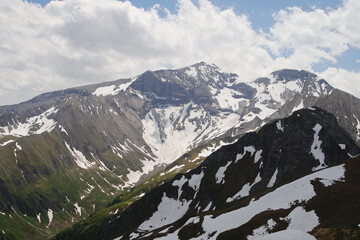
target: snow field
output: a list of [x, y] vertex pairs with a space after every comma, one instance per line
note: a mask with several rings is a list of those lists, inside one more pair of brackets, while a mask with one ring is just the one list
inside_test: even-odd
[[10, 125], [4, 127], [0, 127], [0, 135], [10, 135], [18, 137], [27, 136], [29, 136], [35, 134], [40, 134], [44, 132], [50, 132], [56, 127], [57, 123], [52, 119], [48, 118], [51, 114], [56, 114], [58, 110], [53, 107], [51, 107], [51, 108], [37, 116], [35, 116], [25, 119], [27, 120], [23, 123], [19, 122], [13, 125], [8, 124]]
[[179, 200], [182, 193], [182, 188], [185, 183], [188, 183], [190, 187], [196, 190], [195, 197], [198, 191], [201, 181], [204, 175], [204, 171], [199, 174], [193, 174], [189, 180], [184, 176], [183, 176], [178, 180], [173, 181], [172, 185], [178, 188], [178, 195], [177, 199], [173, 199], [166, 196], [165, 192], [156, 212], [154, 212], [152, 216], [141, 224], [138, 229], [141, 231], [147, 231], [160, 228], [161, 227], [167, 225], [176, 221], [183, 217], [188, 210], [192, 200], [189, 201], [185, 200]]
[[[168, 164], [177, 159], [190, 150], [195, 147], [204, 140], [213, 138], [222, 135], [226, 131], [237, 124], [239, 119], [239, 115], [232, 113], [223, 113], [218, 116], [211, 116], [206, 113], [204, 109], [193, 103], [188, 103], [180, 107], [166, 106], [163, 108], [158, 108], [148, 113], [142, 121], [143, 129], [143, 137], [147, 144], [151, 147], [152, 151], [157, 157], [158, 163], [164, 163]], [[199, 119], [202, 123], [201, 125], [197, 126], [195, 119]], [[176, 126], [183, 126], [180, 128], [176, 128]]]
[[[205, 233], [193, 239], [193, 240], [198, 239], [196, 240], [206, 239], [215, 240], [220, 233], [239, 227], [248, 222], [251, 218], [260, 213], [269, 209], [271, 210], [286, 209], [290, 207], [293, 203], [307, 201], [314, 197], [316, 194], [312, 185], [311, 181], [317, 178], [324, 179], [331, 181], [340, 181], [344, 176], [345, 170], [344, 165], [334, 167], [325, 169], [302, 178], [288, 184], [282, 186], [256, 200], [251, 201], [249, 205], [247, 206], [230, 212], [224, 213], [216, 217], [209, 215], [205, 216], [202, 226]], [[310, 227], [315, 227], [317, 217], [314, 216], [313, 213], [305, 213], [300, 209], [296, 209], [296, 211], [289, 215], [293, 222], [291, 226], [299, 228], [301, 229], [295, 230], [304, 234], [303, 228], [310, 232]], [[298, 220], [305, 216], [309, 221], [309, 225], [300, 226]], [[210, 237], [209, 234], [215, 232], [217, 233]]]
[[92, 94], [96, 96], [102, 96], [113, 95], [117, 95], [119, 92], [124, 91], [138, 78], [136, 77], [134, 78], [132, 78], [129, 82], [121, 84], [117, 86], [113, 85], [101, 87], [97, 88]]

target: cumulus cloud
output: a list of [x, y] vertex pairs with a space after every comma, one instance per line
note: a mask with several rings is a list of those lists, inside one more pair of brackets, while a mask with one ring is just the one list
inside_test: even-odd
[[318, 75], [322, 77], [322, 78], [327, 79], [330, 84], [337, 87], [337, 88], [352, 94], [358, 97], [360, 96], [360, 75], [358, 72], [350, 71], [344, 69], [329, 67], [328, 69]]
[[[153, 70], [170, 66], [183, 67], [201, 61], [214, 63], [226, 71], [239, 73], [244, 82], [281, 68], [293, 68], [311, 70], [313, 65], [322, 61], [329, 61], [336, 63], [338, 57], [350, 47], [360, 48], [360, 18], [357, 13], [360, 9], [360, 2], [356, 0], [346, 0], [338, 9], [322, 10], [317, 8], [307, 12], [297, 7], [283, 9], [274, 15], [275, 23], [268, 32], [258, 32], [254, 30], [247, 15], [239, 15], [232, 9], [220, 9], [207, 0], [178, 0], [177, 11], [173, 14], [165, 9], [165, 17], [158, 12], [163, 10], [157, 5], [148, 10], [135, 7], [128, 1], [104, 0], [74, 0], [52, 1], [44, 7], [21, 0], [0, 1], [0, 21], [7, 24], [0, 24], [0, 105], [14, 103], [28, 99], [42, 92], [126, 77], [131, 77], [147, 70]], [[341, 86], [341, 80], [336, 73], [331, 74], [332, 68], [322, 74], [336, 87]], [[353, 71], [350, 82], [355, 81], [359, 73]], [[336, 69], [346, 77], [351, 77], [342, 73], [346, 70]]]

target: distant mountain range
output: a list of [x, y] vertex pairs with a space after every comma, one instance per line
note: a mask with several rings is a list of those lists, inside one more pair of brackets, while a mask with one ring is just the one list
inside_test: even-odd
[[[297, 110], [317, 106], [333, 114], [341, 127], [347, 131], [355, 142], [360, 143], [360, 100], [346, 93], [331, 87], [326, 81], [307, 71], [287, 70], [276, 71], [265, 77], [247, 82], [241, 82], [236, 74], [222, 72], [218, 67], [201, 62], [192, 66], [176, 70], [148, 71], [133, 78], [69, 89], [50, 93], [46, 93], [20, 104], [0, 107], [0, 158], [2, 163], [0, 169], [0, 220], [3, 224], [0, 229], [16, 238], [46, 238], [105, 207], [118, 195], [124, 193], [140, 181], [147, 179], [162, 170], [164, 175], [197, 167], [203, 159], [220, 147], [235, 141], [246, 133], [258, 129], [271, 121], [289, 116]], [[289, 181], [304, 175], [308, 170], [317, 167], [310, 164], [308, 169], [286, 180]]]

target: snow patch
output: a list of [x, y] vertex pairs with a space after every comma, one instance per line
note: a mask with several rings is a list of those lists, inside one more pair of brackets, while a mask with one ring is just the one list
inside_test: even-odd
[[99, 176], [101, 178], [110, 186], [114, 188], [119, 191], [120, 190], [122, 189], [117, 186], [111, 183], [104, 177], [98, 172], [97, 173]]
[[328, 187], [334, 184], [335, 182], [333, 180], [325, 179], [319, 179], [320, 182], [326, 187]]
[[353, 115], [357, 122], [356, 128], [357, 130], [357, 141], [359, 141], [360, 139], [360, 121], [358, 120], [359, 119], [354, 116], [356, 115]]
[[63, 132], [67, 135], [69, 135], [67, 131], [66, 131], [64, 127], [59, 124], [58, 126], [61, 132]]
[[281, 120], [280, 120], [276, 122], [277, 129], [283, 132], [284, 132], [284, 128], [281, 123]]
[[89, 162], [83, 154], [82, 152], [76, 149], [71, 147], [70, 145], [65, 142], [64, 142], [67, 148], [74, 158], [75, 163], [81, 168], [86, 169], [87, 169], [94, 165], [96, 163], [94, 162]]
[[297, 105], [297, 106], [293, 108], [292, 113], [296, 111], [304, 108], [303, 99], [301, 99], [301, 103], [300, 101], [299, 105]]
[[216, 99], [221, 109], [236, 111], [239, 111], [240, 106], [246, 106], [250, 103], [248, 99], [235, 97], [233, 96], [239, 95], [239, 92], [229, 88], [223, 88], [219, 90], [221, 91], [216, 91], [215, 99]]
[[107, 168], [105, 164], [99, 159], [95, 157], [93, 153], [90, 152], [90, 153], [94, 160], [95, 159], [101, 166], [99, 168], [100, 170], [105, 171], [106, 170], [111, 172], [111, 170]]
[[319, 133], [322, 128], [323, 127], [319, 124], [316, 124], [313, 129], [315, 131], [313, 144], [312, 144], [310, 153], [312, 154], [314, 158], [320, 162], [319, 166], [313, 168], [313, 172], [314, 171], [327, 167], [327, 166], [324, 161], [325, 160], [325, 156], [323, 152], [322, 151], [321, 146], [322, 142], [319, 138]]
[[200, 222], [200, 217], [197, 216], [189, 218], [185, 224], [183, 225], [186, 226], [190, 224], [196, 224]]
[[319, 225], [319, 219], [315, 213], [314, 210], [308, 212], [307, 213], [303, 207], [299, 206], [294, 209], [287, 217], [290, 223], [288, 227], [288, 229], [295, 229], [300, 230], [305, 232], [309, 232], [313, 230], [315, 227]]
[[211, 154], [216, 151], [221, 147], [225, 145], [227, 145], [231, 143], [226, 143], [222, 141], [221, 140], [219, 145], [213, 144], [210, 146], [201, 150], [201, 152], [197, 155], [200, 157], [204, 157], [204, 158], [209, 156]]
[[144, 166], [139, 170], [133, 171], [134, 170], [129, 170], [129, 172], [126, 176], [128, 180], [125, 184], [124, 187], [133, 185], [140, 180], [141, 176], [148, 173], [153, 170], [156, 165], [158, 165], [158, 162], [150, 160], [149, 161], [146, 157], [144, 160], [140, 160], [141, 162]]
[[188, 181], [185, 176], [182, 176], [181, 179], [173, 181], [172, 185], [175, 186], [179, 187], [178, 188], [178, 198], [177, 198], [179, 201], [182, 191], [183, 190], [181, 190], [184, 184]]
[[179, 239], [179, 238], [178, 234], [180, 230], [181, 229], [177, 230], [176, 231], [165, 236], [163, 237], [153, 239], [155, 240], [174, 240]]
[[273, 174], [270, 180], [267, 185], [268, 189], [269, 188], [273, 187], [276, 181], [278, 172], [278, 167]]
[[77, 201], [74, 205], [76, 214], [79, 214], [77, 215], [81, 216], [81, 208], [78, 204]]
[[48, 216], [49, 222], [47, 226], [48, 227], [52, 224], [53, 218], [53, 211], [50, 209], [48, 209]]
[[8, 140], [8, 141], [1, 143], [0, 146], [4, 147], [5, 146], [13, 142], [15, 142], [15, 140]]
[[[345, 171], [344, 164], [342, 165], [325, 169], [314, 173], [280, 187], [256, 200], [252, 200], [249, 205], [220, 215], [216, 217], [209, 215], [205, 216], [202, 225], [204, 233], [198, 237], [192, 239], [206, 239], [215, 240], [221, 233], [241, 226], [246, 223], [258, 214], [264, 211], [269, 210], [286, 209], [291, 207], [295, 202], [306, 202], [315, 196], [316, 196], [313, 186], [311, 182], [317, 178], [326, 179], [334, 181], [338, 181], [344, 178]], [[303, 239], [301, 238], [291, 238], [289, 234], [286, 239]], [[304, 236], [308, 236], [301, 230], [296, 230], [297, 232], [301, 232]], [[282, 238], [267, 238], [270, 239], [284, 239]], [[208, 238], [209, 234], [216, 232]], [[309, 217], [314, 220], [313, 216]], [[292, 229], [286, 231], [294, 231]], [[294, 224], [295, 227], [296, 220]], [[271, 234], [270, 236], [275, 236]]]
[[167, 233], [170, 229], [172, 226], [171, 226], [169, 227], [168, 227], [158, 233], [164, 234], [162, 233]]
[[40, 224], [41, 224], [41, 216], [40, 218], [41, 214], [40, 212], [38, 215], [37, 213], [37, 219]]
[[261, 158], [262, 150], [258, 150], [255, 155], [254, 159], [254, 163], [257, 163]]
[[58, 110], [53, 107], [51, 107], [51, 108], [37, 116], [35, 116], [25, 119], [27, 120], [23, 123], [18, 122], [13, 125], [9, 125], [4, 127], [0, 127], [0, 135], [10, 135], [20, 137], [24, 136], [28, 136], [36, 134], [40, 134], [46, 132], [51, 132], [55, 127], [57, 123], [52, 119], [47, 118], [53, 114], [57, 113]]
[[243, 186], [241, 190], [232, 197], [227, 198], [226, 202], [228, 203], [241, 198], [244, 197], [249, 196], [250, 191], [252, 187], [256, 184], [261, 181], [260, 171], [252, 184], [248, 183], [247, 183]]
[[185, 73], [190, 77], [196, 78], [198, 73], [197, 72], [197, 71], [195, 67], [189, 67], [189, 70], [186, 70]]
[[219, 168], [215, 176], [216, 183], [218, 184], [225, 183], [225, 172], [229, 166], [232, 162], [230, 160], [226, 165]]
[[129, 235], [129, 239], [131, 240], [136, 238], [140, 236], [138, 233], [132, 233]]
[[159, 174], [162, 176], [166, 174], [182, 168], [186, 165], [183, 164], [181, 165], [177, 165], [173, 167], [164, 173]]
[[203, 209], [203, 212], [209, 211], [212, 205], [212, 202], [208, 202], [210, 203]]
[[257, 237], [256, 240], [301, 240], [316, 240], [316, 238], [309, 234], [303, 231], [299, 230], [291, 229], [286, 229], [288, 230], [284, 230], [269, 234], [261, 237]]
[[340, 146], [341, 150], [345, 150], [346, 149], [346, 145], [344, 144], [339, 144], [339, 148]]
[[96, 96], [102, 96], [113, 95], [117, 95], [119, 92], [124, 91], [138, 78], [136, 77], [132, 79], [129, 82], [121, 84], [117, 86], [113, 85], [102, 87], [97, 88], [92, 94]]
[[16, 147], [18, 150], [22, 150], [22, 148], [18, 142], [16, 142]]
[[275, 227], [277, 223], [272, 219], [269, 219], [266, 224], [256, 229], [254, 229], [252, 235], [248, 236], [247, 239], [248, 240], [256, 240], [260, 237], [267, 235], [269, 230], [271, 230]]
[[201, 174], [193, 174], [189, 180], [188, 183], [190, 188], [191, 187], [194, 191], [198, 191], [201, 183], [201, 181], [204, 175], [204, 172], [199, 173]]
[[251, 157], [255, 152], [256, 151], [254, 146], [246, 146], [246, 148], [245, 146], [242, 154], [237, 154], [235, 161], [235, 163], [239, 160], [243, 158], [247, 152], [249, 152]]
[[191, 201], [184, 201], [186, 200], [181, 201], [170, 198], [167, 197], [165, 193], [164, 193], [163, 197], [160, 203], [156, 212], [154, 212], [152, 216], [141, 224], [138, 229], [143, 231], [157, 229], [164, 226], [174, 222], [178, 220], [183, 217], [188, 210], [190, 205]]
[[135, 198], [142, 198], [145, 194], [146, 193], [142, 193], [140, 194]]
[[283, 105], [286, 101], [291, 99], [296, 93], [300, 93], [303, 86], [300, 80], [290, 81], [277, 81], [271, 74], [267, 77], [270, 81], [270, 84], [259, 83], [255, 81], [248, 84], [257, 90], [254, 99], [256, 101], [254, 107], [261, 110], [258, 114], [254, 114], [253, 118], [257, 116], [258, 117], [263, 120], [265, 119], [276, 111], [277, 111], [279, 107]]

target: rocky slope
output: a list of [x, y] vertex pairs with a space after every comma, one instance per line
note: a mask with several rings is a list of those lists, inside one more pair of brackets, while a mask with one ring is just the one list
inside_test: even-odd
[[[358, 158], [347, 160], [346, 165], [342, 164], [344, 160], [351, 158], [360, 153], [360, 149], [346, 132], [339, 127], [334, 116], [318, 108], [295, 111], [290, 117], [275, 121], [262, 127], [258, 132], [250, 132], [233, 144], [223, 147], [209, 156], [199, 167], [185, 174], [179, 174], [173, 179], [154, 189], [129, 207], [121, 214], [114, 213], [110, 221], [103, 224], [97, 233], [85, 238], [90, 239], [238, 239], [257, 239], [268, 234], [273, 240], [286, 236], [287, 239], [314, 239], [308, 232], [316, 235], [321, 233], [323, 228], [329, 228], [339, 226], [350, 226], [360, 222], [358, 208], [351, 204], [359, 200], [359, 174], [354, 170], [359, 168]], [[76, 232], [67, 232], [60, 235], [55, 239], [78, 239], [84, 236]], [[345, 200], [354, 193], [351, 203]], [[332, 211], [339, 212], [338, 216]]]
[[[306, 71], [282, 70], [273, 73], [266, 77], [245, 83], [239, 81], [237, 74], [225, 73], [215, 66], [201, 62], [186, 68], [174, 70], [149, 71], [133, 78], [75, 88], [43, 94], [27, 102], [16, 105], [0, 107], [0, 157], [2, 161], [0, 168], [0, 213], [0, 220], [5, 223], [3, 228], [4, 232], [13, 232], [15, 238], [35, 237], [44, 238], [106, 206], [114, 197], [135, 184], [146, 174], [150, 176], [180, 158], [182, 164], [170, 166], [175, 169], [182, 169], [189, 164], [197, 165], [207, 156], [221, 146], [227, 144], [246, 132], [256, 129], [273, 119], [284, 117], [301, 108], [319, 104], [337, 116], [342, 127], [346, 129], [359, 141], [360, 125], [360, 112], [352, 112], [359, 103], [358, 99], [335, 90], [325, 81]], [[334, 107], [341, 94], [341, 111]], [[185, 155], [195, 149], [196, 154]], [[326, 106], [331, 98], [334, 104]], [[12, 230], [21, 228], [25, 231]]]

